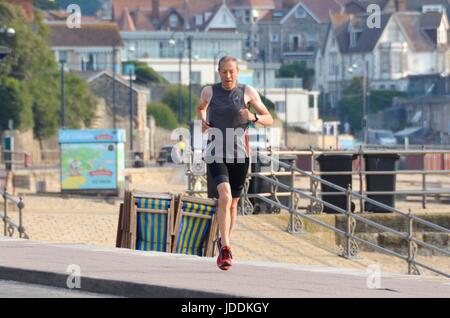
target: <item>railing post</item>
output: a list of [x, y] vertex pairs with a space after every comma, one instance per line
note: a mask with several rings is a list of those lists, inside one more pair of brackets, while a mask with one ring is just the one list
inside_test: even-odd
[[408, 212], [408, 261], [407, 259], [408, 267], [408, 274], [411, 275], [420, 275], [420, 272], [414, 262], [415, 257], [417, 250], [417, 245], [412, 241], [414, 228], [413, 230], [413, 221], [411, 209], [409, 209]]
[[[360, 166], [359, 181], [360, 189], [360, 193], [363, 197], [364, 187], [363, 181], [365, 173], [366, 166], [365, 168], [364, 151], [362, 146], [360, 146], [359, 154]], [[365, 209], [364, 205], [364, 201], [362, 197], [360, 199], [360, 213], [364, 213]]]
[[6, 238], [7, 234], [7, 224], [8, 210], [8, 206], [6, 193], [6, 189], [5, 189], [2, 196], [3, 196], [4, 204], [4, 219], [3, 217], [4, 225], [4, 235]]
[[291, 185], [290, 206], [290, 220], [291, 230], [290, 228], [291, 233], [294, 233], [295, 229], [294, 220], [294, 209], [296, 209], [294, 202], [295, 201], [295, 197], [293, 189], [295, 188], [295, 171], [293, 167], [295, 163], [293, 160], [291, 170]]
[[352, 188], [349, 184], [346, 193], [347, 200], [346, 217], [345, 246], [344, 250], [344, 254], [345, 258], [349, 259], [351, 258], [351, 254], [350, 249], [351, 249], [352, 229], [352, 211], [351, 207], [352, 199]]
[[22, 238], [24, 233], [23, 222], [23, 210], [24, 206], [23, 199], [22, 197], [19, 197], [19, 202], [17, 205], [17, 206], [19, 210], [19, 238]]
[[[314, 168], [315, 160], [315, 156], [313, 147], [311, 145], [310, 149], [311, 153], [311, 173], [313, 177], [315, 174]], [[314, 189], [314, 182], [312, 178], [310, 178], [310, 191], [312, 195], [312, 196], [317, 197], [317, 189]], [[313, 204], [314, 206], [315, 201], [311, 199], [310, 202], [310, 206], [312, 210]]]
[[[422, 148], [423, 156], [422, 155], [423, 166], [423, 170], [425, 173], [426, 169], [426, 156], [425, 147], [423, 144]], [[422, 175], [422, 191], [426, 191], [426, 175], [424, 172]], [[423, 194], [422, 197], [422, 205], [423, 209], [426, 209], [426, 203], [427, 205], [426, 199], [427, 201], [426, 194]]]

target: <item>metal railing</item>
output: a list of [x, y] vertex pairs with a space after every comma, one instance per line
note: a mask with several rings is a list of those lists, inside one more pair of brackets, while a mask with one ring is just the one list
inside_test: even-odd
[[[310, 170], [313, 176], [324, 176], [331, 175], [335, 176], [342, 175], [357, 175], [359, 180], [359, 195], [397, 195], [422, 196], [422, 208], [427, 209], [427, 196], [444, 195], [450, 195], [450, 188], [430, 189], [427, 183], [427, 176], [432, 175], [441, 175], [450, 176], [450, 170], [429, 170], [425, 169], [425, 156], [435, 154], [450, 155], [450, 150], [445, 150], [431, 149], [427, 150], [423, 149], [419, 150], [387, 149], [380, 150], [366, 149], [360, 147], [358, 151], [319, 151], [312, 148], [308, 151], [283, 151], [277, 152], [278, 155], [295, 156], [307, 155], [311, 156], [311, 163]], [[364, 155], [381, 155], [398, 155], [402, 156], [411, 155], [416, 155], [423, 156], [422, 163], [424, 168], [420, 170], [373, 171], [366, 171]], [[364, 177], [372, 175], [421, 175], [421, 190], [416, 190], [376, 191], [364, 191]], [[317, 158], [321, 155], [357, 155], [360, 163], [360, 169], [356, 170], [342, 172], [324, 172], [318, 171], [315, 167]], [[318, 182], [311, 178], [310, 187], [310, 192], [318, 197], [319, 193], [318, 186]], [[360, 213], [364, 212], [364, 206], [362, 200], [360, 200]], [[321, 192], [322, 195], [332, 194], [331, 193]], [[279, 176], [284, 175], [281, 173], [275, 173]], [[340, 194], [332, 193], [335, 196]]]
[[[307, 220], [334, 232], [344, 237], [344, 246], [341, 256], [350, 259], [356, 256], [359, 251], [358, 241], [378, 251], [404, 260], [408, 266], [408, 274], [420, 275], [420, 271], [417, 266], [421, 267], [443, 276], [450, 278], [450, 274], [416, 260], [419, 245], [446, 256], [450, 256], [449, 251], [425, 242], [414, 237], [414, 222], [426, 226], [443, 233], [450, 234], [450, 230], [441, 226], [425, 220], [414, 215], [409, 211], [405, 212], [376, 201], [366, 196], [369, 192], [360, 193], [352, 190], [351, 185], [346, 188], [341, 187], [325, 180], [316, 175], [307, 172], [295, 167], [293, 163], [288, 164], [259, 152], [260, 157], [283, 168], [286, 172], [276, 172], [272, 171], [264, 173], [251, 173], [245, 184], [244, 193], [240, 201], [240, 214], [253, 214], [253, 205], [250, 199], [256, 198], [280, 209], [288, 211], [290, 215], [287, 231], [293, 234], [303, 231], [304, 227], [303, 219]], [[370, 220], [352, 211], [352, 199], [360, 200], [362, 205], [366, 202], [404, 217], [408, 222], [407, 232], [405, 233]], [[361, 238], [355, 235], [356, 221], [358, 221], [382, 231], [394, 234], [407, 241], [408, 247], [408, 255], [406, 256]], [[315, 193], [309, 194], [294, 187], [296, 175], [307, 177], [313, 182], [325, 185], [337, 191], [331, 194], [336, 195], [345, 195], [347, 204], [346, 210], [323, 200]], [[299, 205], [301, 197], [312, 201], [311, 207], [317, 203], [344, 215], [346, 220], [345, 230], [327, 224], [306, 213], [301, 212]], [[202, 189], [207, 182], [206, 178], [199, 173], [202, 169], [201, 164], [193, 165], [189, 162], [187, 171], [188, 181], [188, 193], [193, 196], [208, 193]], [[260, 178], [272, 185], [270, 193], [249, 194], [250, 178]], [[276, 178], [281, 175], [290, 176], [292, 186], [281, 183]], [[283, 205], [279, 200], [278, 196], [290, 196], [289, 206]], [[277, 192], [280, 187], [288, 192], [282, 193]], [[292, 152], [280, 152], [280, 154], [292, 154]]]
[[[22, 197], [16, 198], [11, 195], [5, 190], [0, 192], [3, 199], [3, 213], [2, 220], [4, 224], [4, 236], [13, 237], [17, 229], [19, 234], [19, 238], [30, 239], [26, 232], [25, 228], [23, 226], [23, 210], [25, 206]], [[12, 221], [8, 214], [9, 206], [9, 202], [17, 206], [19, 215], [19, 225]]]

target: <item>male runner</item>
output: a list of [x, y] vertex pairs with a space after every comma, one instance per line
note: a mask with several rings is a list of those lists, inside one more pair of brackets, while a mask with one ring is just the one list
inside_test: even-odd
[[[258, 92], [251, 86], [239, 85], [237, 81], [239, 73], [237, 58], [226, 56], [219, 61], [219, 71], [221, 83], [205, 87], [202, 92], [198, 109], [198, 117], [203, 123], [203, 132], [208, 131], [209, 137], [208, 146], [205, 152], [205, 158], [210, 172], [216, 184], [219, 196], [218, 209], [218, 217], [219, 229], [221, 237], [218, 241], [219, 255], [217, 261], [218, 267], [223, 270], [229, 270], [232, 265], [232, 257], [230, 243], [230, 236], [237, 219], [237, 207], [244, 185], [248, 173], [250, 152], [248, 138], [248, 124], [257, 123], [264, 126], [270, 126], [274, 123], [270, 113], [262, 102]], [[252, 106], [257, 113], [251, 113], [248, 106]], [[221, 133], [220, 139], [216, 136]]]

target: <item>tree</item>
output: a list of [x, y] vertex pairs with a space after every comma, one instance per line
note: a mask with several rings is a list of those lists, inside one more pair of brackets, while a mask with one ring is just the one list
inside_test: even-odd
[[[363, 106], [363, 96], [362, 77], [355, 77], [352, 81], [343, 91], [343, 96], [339, 103], [339, 107], [341, 111], [341, 117], [347, 117], [349, 122], [355, 131], [360, 131], [362, 128]], [[393, 90], [370, 90], [370, 109], [368, 109], [369, 115], [374, 114], [392, 106], [392, 102], [395, 97], [404, 97], [408, 95], [406, 93]]]
[[304, 62], [295, 62], [288, 64], [283, 64], [280, 68], [277, 73], [277, 77], [286, 78], [303, 78], [303, 84], [304, 88], [311, 89], [313, 82], [313, 78], [315, 73], [313, 69], [308, 69]]
[[[179, 107], [179, 86], [177, 85], [169, 86], [169, 87], [164, 96], [162, 100], [163, 103], [169, 106], [172, 111], [176, 114], [178, 119]], [[181, 124], [187, 123], [189, 118], [189, 90], [187, 86], [182, 86], [181, 94], [183, 115]], [[192, 119], [196, 119], [196, 112], [195, 110], [197, 106], [199, 101], [199, 97], [193, 94], [192, 97]]]
[[2, 105], [0, 108], [0, 129], [7, 129], [9, 120], [13, 120], [15, 128], [21, 129], [31, 127], [33, 123], [33, 118], [31, 106], [31, 100], [27, 91], [20, 82], [16, 79], [8, 77], [4, 77], [0, 79], [0, 100], [2, 100]]
[[271, 114], [274, 119], [277, 118], [276, 110], [275, 108], [275, 104], [269, 99], [262, 95], [260, 95], [261, 99], [263, 103], [267, 108]]
[[147, 113], [152, 115], [155, 119], [157, 126], [171, 130], [177, 129], [177, 120], [175, 115], [168, 105], [163, 103], [157, 102], [149, 104], [147, 109]]
[[[60, 83], [58, 66], [48, 45], [48, 37], [49, 31], [43, 20], [42, 14], [36, 11], [35, 22], [27, 22], [21, 10], [16, 7], [4, 2], [0, 2], [0, 21], [16, 30], [16, 36], [12, 38], [0, 37], [0, 45], [11, 47], [12, 53], [0, 65], [0, 77], [5, 83], [9, 83], [2, 91], [3, 96], [15, 97], [17, 92], [24, 95], [23, 99], [12, 99], [10, 105], [12, 114], [26, 112], [18, 117], [20, 129], [24, 130], [34, 128], [35, 136], [41, 139], [55, 134], [60, 124]], [[66, 85], [68, 103], [67, 110], [69, 117], [71, 112], [75, 114], [67, 124], [76, 127], [83, 121], [88, 122], [85, 117], [91, 114], [87, 109], [95, 112], [96, 103], [86, 85], [80, 85], [75, 81], [71, 81], [69, 76]], [[70, 103], [71, 92], [78, 94], [73, 99]], [[0, 119], [1, 123], [8, 119], [4, 115]], [[16, 85], [12, 79], [16, 80], [21, 85]], [[29, 112], [31, 106], [31, 117]]]
[[152, 67], [148, 66], [148, 64], [142, 62], [136, 61], [126, 62], [129, 64], [134, 64], [135, 68], [136, 82], [140, 84], [147, 85], [154, 83], [168, 84], [168, 81], [157, 73]]

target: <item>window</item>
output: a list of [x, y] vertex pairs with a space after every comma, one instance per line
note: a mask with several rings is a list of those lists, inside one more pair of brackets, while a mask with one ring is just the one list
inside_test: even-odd
[[392, 72], [395, 73], [402, 73], [403, 71], [402, 53], [400, 52], [393, 52], [392, 55]]
[[271, 33], [271, 42], [279, 42], [279, 34], [277, 33]]
[[245, 10], [244, 15], [244, 23], [250, 23], [251, 21], [251, 10], [247, 10], [249, 9]]
[[329, 69], [329, 75], [337, 75], [337, 53], [332, 53], [330, 54]]
[[306, 17], [306, 13], [305, 9], [301, 6], [299, 6], [296, 11], [295, 13], [295, 17], [298, 18], [304, 18]]
[[222, 16], [222, 23], [224, 24], [228, 24], [228, 19], [226, 14], [224, 13]]
[[180, 73], [178, 72], [161, 72], [160, 75], [166, 79], [169, 83], [174, 84], [178, 84], [180, 81]]
[[381, 69], [381, 73], [384, 74], [389, 74], [390, 72], [390, 53], [388, 52], [381, 52], [380, 61]]
[[191, 80], [192, 84], [201, 84], [201, 72], [192, 72], [191, 76]]
[[169, 19], [169, 26], [172, 28], [177, 28], [179, 25], [179, 19], [177, 15], [176, 14], [172, 14]]
[[195, 20], [196, 27], [197, 26], [202, 26], [203, 24], [203, 16], [201, 15], [196, 15]]

